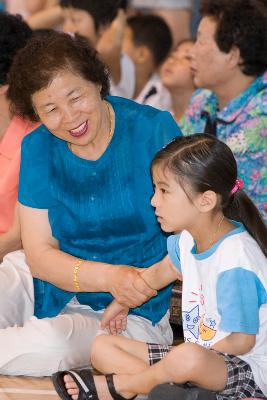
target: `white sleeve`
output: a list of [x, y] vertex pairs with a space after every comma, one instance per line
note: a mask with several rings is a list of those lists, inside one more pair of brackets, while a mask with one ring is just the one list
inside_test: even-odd
[[122, 53], [120, 61], [121, 65], [121, 77], [120, 82], [116, 85], [112, 82], [112, 78], [110, 84], [111, 84], [110, 91], [111, 95], [116, 96], [124, 97], [127, 98], [132, 99], [134, 94], [135, 88], [135, 66], [133, 62], [130, 57], [129, 58], [126, 54]]

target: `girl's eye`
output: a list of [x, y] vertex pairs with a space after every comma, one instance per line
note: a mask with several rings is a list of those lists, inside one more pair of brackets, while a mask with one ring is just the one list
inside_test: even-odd
[[57, 109], [55, 108], [52, 109], [47, 111], [47, 113], [51, 113]]
[[73, 100], [71, 101], [75, 102], [79, 100], [80, 98], [80, 96], [77, 97], [71, 99]]
[[162, 188], [160, 189], [163, 194], [166, 193], [166, 190]]

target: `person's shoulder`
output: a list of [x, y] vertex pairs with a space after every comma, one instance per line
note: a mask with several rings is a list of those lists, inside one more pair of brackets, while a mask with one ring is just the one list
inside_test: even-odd
[[[220, 248], [220, 252], [221, 256], [227, 259], [229, 258], [234, 266], [241, 266], [256, 271], [264, 269], [267, 271], [267, 260], [260, 247], [256, 240], [249, 234], [242, 224], [239, 225], [236, 230], [237, 234], [230, 235], [222, 242]], [[265, 272], [265, 273], [267, 277], [267, 273]]]
[[108, 96], [107, 99], [112, 105], [114, 109], [116, 115], [119, 114], [133, 118], [135, 118], [138, 114], [138, 118], [142, 117], [145, 118], [151, 118], [159, 116], [163, 114], [165, 112], [151, 106], [147, 105], [140, 104], [133, 100], [127, 99], [122, 97], [114, 96]]
[[247, 112], [251, 111], [252, 116], [256, 116], [260, 114], [266, 116], [267, 116], [266, 108], [267, 102], [267, 71], [266, 73], [259, 77], [253, 82], [253, 87], [255, 84], [255, 89], [253, 91], [250, 99], [247, 106]]
[[39, 125], [39, 126], [26, 135], [23, 139], [22, 144], [24, 146], [38, 146], [43, 144], [50, 140], [51, 134], [48, 130], [44, 125]]
[[190, 100], [189, 107], [196, 106], [200, 107], [202, 109], [208, 102], [214, 98], [214, 96], [213, 92], [207, 89], [204, 89], [200, 88], [196, 90], [195, 91], [192, 95]]

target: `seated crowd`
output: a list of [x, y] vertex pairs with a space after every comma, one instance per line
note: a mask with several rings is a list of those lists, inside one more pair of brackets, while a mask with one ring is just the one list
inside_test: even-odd
[[[23, 16], [13, 14], [8, 1], [6, 11], [0, 11], [0, 344], [0, 375], [50, 376], [61, 399], [123, 400], [146, 394], [150, 400], [163, 400], [267, 398], [267, 41], [267, 6], [265, 0], [200, 0], [200, 18], [196, 38], [190, 38], [189, 25], [192, 8], [190, 1], [157, 0], [70, 0], [36, 1], [24, 0], [18, 10]], [[169, 318], [169, 307], [173, 284], [177, 279], [182, 281], [182, 308], [183, 342], [175, 346]]]

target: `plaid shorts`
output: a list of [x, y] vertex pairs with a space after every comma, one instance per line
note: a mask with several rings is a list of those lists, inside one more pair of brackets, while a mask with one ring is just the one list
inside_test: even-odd
[[[250, 397], [254, 397], [263, 399], [267, 399], [262, 392], [256, 383], [250, 366], [244, 361], [237, 356], [225, 354], [214, 350], [210, 350], [223, 357], [227, 366], [228, 374], [228, 378], [226, 386], [224, 390], [216, 393], [217, 400], [232, 400]], [[171, 350], [173, 346], [154, 344], [148, 343], [148, 353], [150, 366], [153, 365], [165, 357]], [[190, 383], [183, 385], [183, 387], [191, 388], [195, 386]]]

